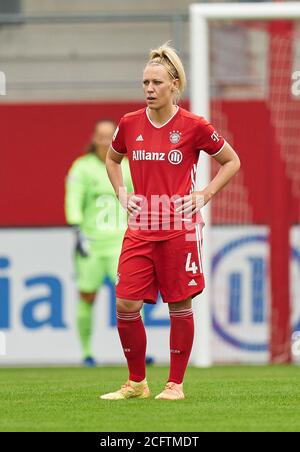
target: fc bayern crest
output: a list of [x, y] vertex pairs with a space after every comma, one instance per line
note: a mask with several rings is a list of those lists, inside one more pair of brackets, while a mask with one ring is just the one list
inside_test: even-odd
[[179, 142], [181, 138], [181, 132], [177, 131], [174, 131], [170, 132], [170, 141], [172, 144], [176, 144], [179, 143]]

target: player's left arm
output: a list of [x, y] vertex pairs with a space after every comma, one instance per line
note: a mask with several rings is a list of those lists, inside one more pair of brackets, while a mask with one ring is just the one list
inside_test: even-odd
[[212, 157], [220, 164], [220, 168], [217, 174], [208, 185], [202, 192], [204, 197], [204, 205], [208, 203], [216, 194], [224, 188], [240, 169], [240, 160], [237, 154], [234, 150], [229, 143], [225, 142], [223, 147], [220, 153]]
[[222, 150], [212, 157], [220, 164], [220, 168], [217, 174], [207, 186], [203, 190], [194, 192], [190, 195], [184, 196], [181, 206], [176, 209], [179, 212], [183, 212], [186, 216], [192, 215], [198, 211], [210, 201], [217, 193], [223, 189], [240, 169], [240, 160], [237, 154], [231, 146], [226, 141], [222, 148]]

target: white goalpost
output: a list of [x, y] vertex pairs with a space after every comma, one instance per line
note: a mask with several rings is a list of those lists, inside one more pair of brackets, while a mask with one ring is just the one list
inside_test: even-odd
[[[235, 21], [240, 21], [243, 25], [255, 21], [274, 21], [289, 20], [294, 21], [300, 18], [300, 2], [290, 3], [258, 3], [206, 4], [194, 4], [190, 6], [190, 88], [191, 111], [198, 115], [202, 116], [211, 121], [211, 60], [210, 53], [211, 39], [210, 24], [218, 22], [229, 24]], [[211, 206], [207, 205], [202, 211], [205, 223], [204, 234], [203, 259], [205, 267], [206, 288], [203, 294], [199, 296], [194, 305], [195, 317], [195, 337], [193, 357], [194, 364], [199, 367], [209, 367], [213, 362], [211, 343], [212, 326], [211, 303], [212, 280], [210, 268], [212, 256], [211, 251]], [[289, 346], [288, 342], [289, 326], [278, 323], [277, 317], [285, 317], [270, 315], [270, 346], [271, 362], [287, 362], [289, 358]], [[211, 171], [211, 160], [203, 151], [198, 161], [197, 188], [202, 188], [209, 183]], [[272, 126], [281, 125], [280, 133], [284, 136], [285, 132], [282, 118], [279, 118], [280, 105], [276, 99], [276, 90], [268, 87], [269, 92], [268, 96], [272, 98], [273, 105], [268, 99], [268, 107], [271, 111], [274, 106], [275, 114], [271, 113]], [[280, 149], [282, 159], [288, 163], [298, 151], [290, 146], [290, 150]], [[271, 259], [271, 283], [281, 271], [273, 266], [277, 260], [276, 256]], [[292, 183], [296, 182], [299, 186], [299, 173], [291, 177], [288, 172], [287, 176]], [[276, 300], [276, 286], [270, 288], [274, 299], [271, 303], [275, 306]], [[271, 232], [270, 240], [274, 245], [277, 239]], [[289, 233], [289, 225], [282, 225], [282, 229]], [[278, 252], [272, 248], [271, 254]], [[287, 319], [290, 313], [284, 312]], [[272, 228], [272, 217], [270, 223], [270, 231]], [[289, 151], [289, 159], [285, 157]], [[234, 53], [234, 45], [231, 52]], [[234, 59], [234, 55], [230, 56]]]

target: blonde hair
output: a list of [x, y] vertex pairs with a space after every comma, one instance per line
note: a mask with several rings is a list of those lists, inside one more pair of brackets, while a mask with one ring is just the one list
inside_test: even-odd
[[149, 56], [149, 60], [146, 65], [161, 65], [165, 67], [168, 73], [173, 80], [178, 79], [179, 81], [179, 86], [178, 90], [174, 96], [175, 104], [180, 99], [186, 86], [186, 77], [184, 68], [180, 58], [177, 54], [175, 49], [170, 46], [170, 40], [158, 48], [150, 51]]

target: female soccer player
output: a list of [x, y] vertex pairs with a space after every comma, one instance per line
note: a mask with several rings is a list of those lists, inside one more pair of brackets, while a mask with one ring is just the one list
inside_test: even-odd
[[[192, 298], [203, 291], [204, 285], [201, 257], [201, 233], [202, 221], [200, 208], [211, 200], [230, 180], [239, 170], [240, 162], [236, 153], [203, 117], [199, 117], [178, 106], [177, 101], [184, 89], [186, 81], [183, 65], [175, 51], [166, 44], [151, 52], [143, 74], [143, 86], [147, 107], [124, 116], [120, 122], [107, 155], [106, 164], [109, 177], [120, 202], [129, 213], [129, 225], [125, 235], [118, 267], [118, 279], [116, 289], [118, 331], [129, 369], [129, 379], [118, 391], [100, 396], [104, 399], [114, 400], [132, 398], [146, 398], [150, 396], [145, 373], [146, 335], [140, 312], [144, 302], [155, 303], [159, 289], [164, 302], [168, 303], [170, 316], [170, 374], [165, 388], [155, 399], [175, 400], [184, 399], [183, 380], [193, 343], [194, 329], [192, 305]], [[202, 192], [195, 191], [195, 172], [200, 150], [207, 152], [220, 164], [219, 172]], [[134, 188], [134, 194], [126, 194], [120, 165], [125, 153], [128, 157]]]
[[[112, 120], [101, 120], [96, 123], [92, 141], [87, 150], [87, 154], [75, 160], [67, 177], [65, 206], [67, 222], [74, 227], [76, 234], [76, 248], [75, 261], [77, 285], [79, 293], [79, 299], [77, 311], [77, 325], [81, 346], [84, 366], [94, 367], [96, 363], [91, 348], [93, 304], [98, 290], [102, 285], [106, 275], [115, 283], [115, 277], [125, 228], [118, 224], [109, 224], [109, 228], [104, 225], [105, 216], [102, 211], [107, 208], [113, 210], [112, 215], [116, 213], [118, 206], [112, 187], [108, 178], [105, 163], [107, 153], [116, 125]], [[127, 158], [122, 164], [126, 186], [131, 192], [132, 186]]]

